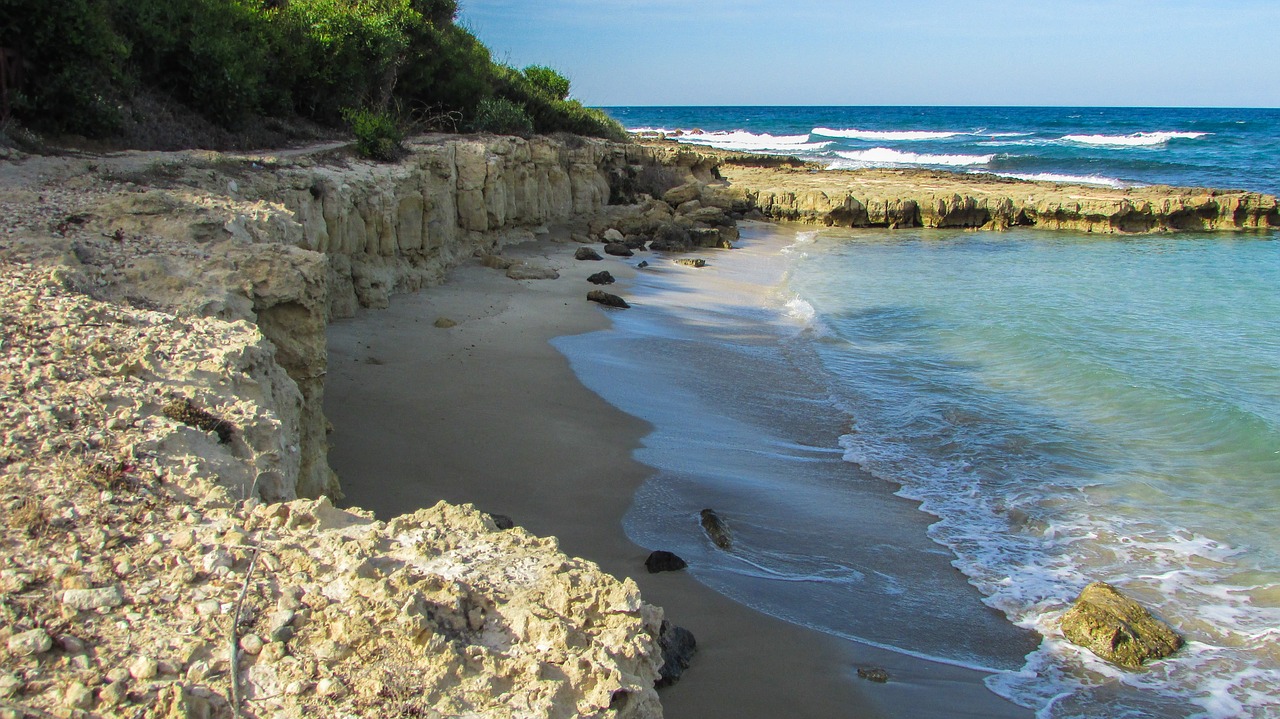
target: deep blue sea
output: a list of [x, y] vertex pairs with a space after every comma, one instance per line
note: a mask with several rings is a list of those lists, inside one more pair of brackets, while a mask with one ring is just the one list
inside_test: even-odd
[[[684, 268], [656, 255], [625, 291], [634, 308], [614, 314], [611, 330], [556, 340], [588, 387], [655, 427], [636, 456], [654, 469], [624, 521], [628, 536], [645, 547], [677, 551], [698, 580], [758, 610], [850, 640], [990, 672], [988, 688], [1047, 717], [1280, 717], [1280, 334], [1280, 234], [1269, 232], [1108, 237], [1045, 231], [860, 230], [749, 225], [737, 250], [707, 252], [705, 269]], [[630, 127], [716, 131], [715, 144], [762, 150], [795, 149], [840, 166], [903, 164], [1036, 175], [1070, 175], [1123, 184], [1170, 183], [1280, 190], [1280, 113], [1264, 110], [1117, 110], [942, 108], [611, 108]], [[1189, 642], [1176, 656], [1137, 672], [1119, 670], [1064, 641], [1056, 623], [1083, 586], [1096, 579], [1111, 582], [1170, 622]], [[735, 532], [732, 552], [713, 548], [697, 525], [703, 507], [716, 508]]]
[[1017, 178], [1071, 181], [1119, 187], [1139, 185], [1166, 184], [1280, 193], [1280, 109], [1249, 109], [960, 107], [621, 107], [604, 109], [629, 129], [665, 132], [681, 142], [739, 150], [791, 154], [836, 168], [893, 167], [924, 167], [960, 172], [982, 172]]

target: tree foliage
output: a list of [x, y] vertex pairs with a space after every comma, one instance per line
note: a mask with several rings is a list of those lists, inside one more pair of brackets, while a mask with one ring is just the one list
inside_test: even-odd
[[134, 95], [148, 91], [170, 99], [231, 130], [254, 117], [301, 117], [332, 126], [357, 125], [349, 108], [360, 108], [360, 127], [370, 128], [371, 118], [393, 117], [392, 107], [431, 106], [459, 112], [474, 125], [482, 110], [492, 119], [496, 100], [507, 100], [523, 112], [538, 132], [564, 131], [621, 138], [622, 128], [601, 113], [568, 99], [569, 81], [550, 67], [534, 65], [519, 71], [494, 63], [487, 48], [467, 30], [454, 24], [458, 0], [0, 0], [0, 46], [18, 51], [21, 76], [8, 95], [15, 116], [37, 130], [109, 136]]

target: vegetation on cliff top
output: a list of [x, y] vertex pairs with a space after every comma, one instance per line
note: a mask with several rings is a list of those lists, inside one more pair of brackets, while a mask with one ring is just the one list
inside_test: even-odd
[[535, 65], [520, 71], [493, 61], [487, 48], [456, 22], [457, 0], [57, 0], [0, 0], [0, 46], [4, 51], [1, 120], [9, 115], [36, 130], [99, 137], [120, 136], [122, 128], [147, 120], [138, 116], [155, 107], [175, 108], [232, 131], [266, 120], [303, 120], [337, 128], [356, 111], [437, 126], [426, 129], [471, 129], [483, 101], [507, 100], [525, 112], [535, 132], [563, 131], [619, 139], [626, 137], [621, 127], [603, 113], [568, 98], [569, 81], [550, 68]]

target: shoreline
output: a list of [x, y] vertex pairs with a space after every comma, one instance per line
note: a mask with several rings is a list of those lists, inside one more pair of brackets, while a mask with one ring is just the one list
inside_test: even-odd
[[[700, 650], [680, 682], [660, 693], [669, 718], [713, 716], [1024, 717], [1031, 715], [984, 688], [986, 674], [845, 640], [764, 615], [715, 592], [686, 573], [647, 574], [642, 565], [648, 550], [629, 541], [621, 522], [637, 490], [653, 470], [632, 458], [652, 427], [614, 407], [584, 386], [568, 362], [549, 342], [556, 337], [609, 329], [608, 315], [585, 302], [586, 275], [608, 268], [621, 282], [607, 289], [622, 294], [638, 260], [664, 261], [645, 252], [627, 261], [579, 262], [572, 259], [573, 246], [544, 239], [507, 248], [502, 256], [558, 269], [560, 279], [515, 281], [473, 259], [451, 272], [445, 283], [416, 294], [396, 296], [388, 308], [333, 323], [329, 329], [330, 370], [326, 411], [333, 424], [331, 462], [343, 478], [347, 499], [384, 517], [439, 500], [475, 503], [480, 510], [507, 515], [534, 534], [556, 536], [563, 551], [595, 562], [610, 575], [635, 579], [647, 601], [664, 608], [669, 620], [694, 632]], [[859, 667], [886, 669], [894, 679], [885, 685], [857, 678]], [[459, 323], [451, 329], [433, 327], [438, 316]], [[360, 484], [365, 476], [380, 478], [376, 487]]]

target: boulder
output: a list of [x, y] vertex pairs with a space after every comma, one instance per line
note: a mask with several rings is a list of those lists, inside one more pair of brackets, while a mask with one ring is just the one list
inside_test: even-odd
[[716, 207], [703, 207], [694, 211], [687, 213], [687, 217], [695, 222], [717, 227], [733, 226], [733, 219], [723, 210]]
[[624, 234], [615, 228], [610, 228], [604, 232], [602, 239], [607, 243], [622, 242], [624, 238]]
[[645, 561], [645, 565], [649, 573], [656, 573], [681, 570], [687, 567], [687, 562], [677, 555], [671, 552], [662, 550], [658, 550], [651, 553]]
[[650, 244], [650, 249], [656, 251], [682, 252], [687, 251], [692, 247], [689, 231], [673, 223], [659, 226], [653, 234], [653, 239]]
[[663, 194], [662, 200], [672, 207], [675, 207], [690, 201], [698, 199], [702, 196], [703, 184], [697, 181], [693, 181], [669, 190]]
[[590, 283], [598, 285], [605, 285], [615, 283], [615, 278], [607, 271], [603, 271], [590, 275], [587, 279]]
[[634, 253], [627, 245], [621, 242], [617, 242], [613, 243], [605, 244], [604, 250], [606, 254], [623, 257], [631, 257]]
[[691, 243], [696, 247], [713, 248], [721, 247], [723, 243], [722, 232], [720, 228], [702, 227], [696, 227], [688, 231]]
[[603, 260], [603, 257], [593, 249], [589, 247], [579, 247], [576, 251], [574, 256], [576, 260], [587, 260], [596, 261]]
[[506, 274], [508, 278], [515, 280], [539, 280], [558, 279], [559, 275], [558, 271], [549, 267], [521, 263], [512, 265], [508, 270]]
[[628, 235], [623, 242], [629, 249], [642, 251], [647, 249], [646, 246], [649, 239], [648, 237], [640, 235]]
[[702, 203], [699, 200], [695, 199], [681, 204], [676, 208], [676, 212], [680, 214], [688, 214], [698, 210], [703, 207]]
[[732, 547], [732, 539], [727, 525], [713, 509], [703, 509], [700, 514], [701, 525], [708, 536], [717, 547], [727, 550]]
[[662, 653], [663, 661], [658, 678], [655, 682], [655, 688], [662, 688], [675, 684], [689, 666], [697, 648], [696, 641], [692, 633], [686, 629], [672, 624], [666, 620], [662, 621], [659, 636], [659, 643]]
[[629, 308], [630, 306], [624, 299], [618, 296], [598, 290], [593, 290], [588, 293], [587, 299], [605, 306], [619, 308]]
[[1061, 628], [1068, 640], [1091, 651], [1105, 660], [1126, 668], [1139, 668], [1146, 661], [1167, 657], [1183, 645], [1183, 639], [1168, 625], [1152, 616], [1146, 609], [1107, 583], [1095, 582], [1084, 589], [1068, 612], [1062, 617]]

